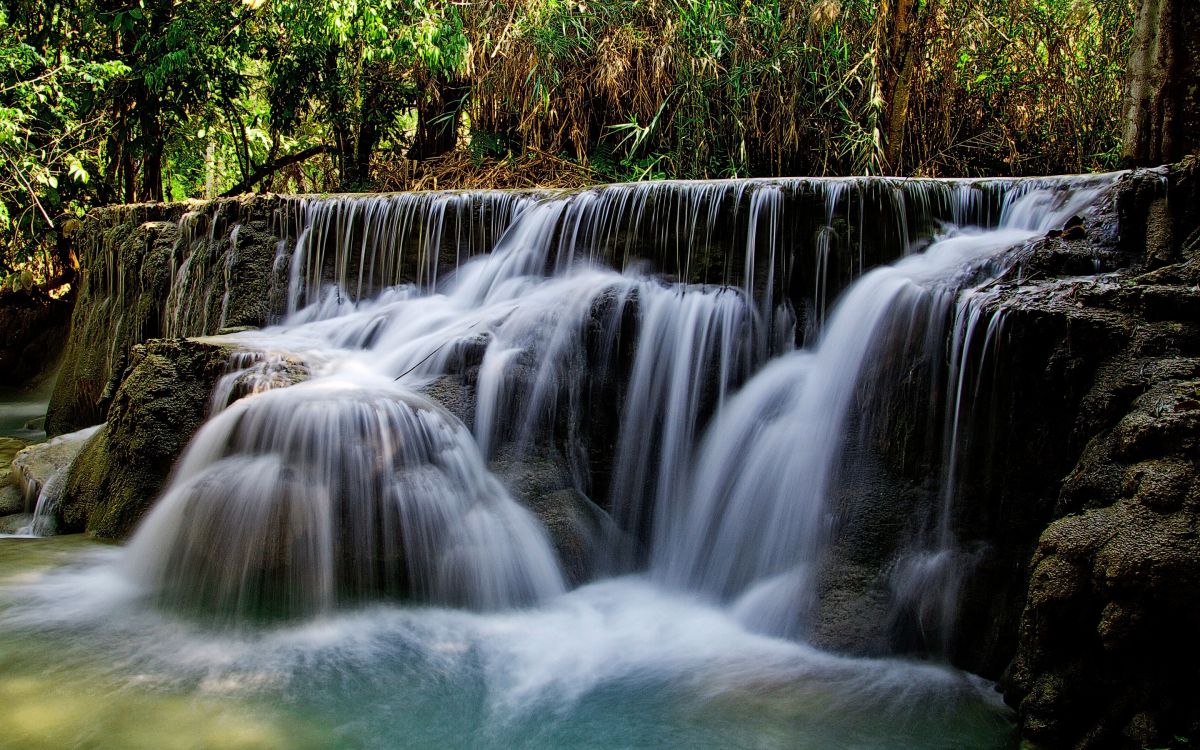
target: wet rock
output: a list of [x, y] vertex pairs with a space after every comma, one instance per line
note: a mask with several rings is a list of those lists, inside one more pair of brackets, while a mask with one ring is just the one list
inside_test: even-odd
[[15, 455], [11, 464], [12, 477], [22, 497], [24, 510], [33, 512], [41, 494], [53, 491], [54, 497], [50, 499], [56, 503], [62, 490], [64, 476], [70, 466], [97, 428], [86, 428], [83, 430], [55, 437], [51, 440], [24, 448]]
[[59, 512], [63, 531], [88, 531], [104, 538], [122, 538], [128, 535], [158, 495], [176, 459], [206, 416], [210, 393], [230, 362], [232, 347], [186, 340], [155, 340], [134, 348], [128, 370], [114, 396], [106, 425], [87, 443], [69, 470], [66, 491]]
[[474, 388], [466, 382], [464, 377], [456, 375], [449, 375], [438, 378], [418, 388], [422, 393], [436, 401], [462, 422], [469, 428], [474, 427], [475, 415], [475, 401]]
[[220, 200], [209, 203], [145, 204], [109, 207], [91, 211], [85, 221], [76, 246], [82, 270], [76, 305], [59, 374], [47, 413], [47, 432], [53, 435], [104, 421], [134, 346], [165, 335], [202, 336], [228, 329], [263, 326], [286, 307], [286, 267], [276, 268], [275, 259], [280, 240], [273, 228], [282, 198], [268, 196]]
[[[1040, 535], [1032, 559], [1016, 655], [1003, 682], [1008, 700], [1018, 708], [1023, 734], [1038, 747], [1144, 748], [1200, 739], [1200, 684], [1200, 649], [1193, 634], [1200, 628], [1200, 499], [1196, 463], [1200, 455], [1200, 362], [1195, 356], [1193, 325], [1200, 292], [1190, 282], [1198, 272], [1190, 260], [1117, 285], [1118, 294], [1095, 296], [1070, 316], [1119, 315], [1133, 335], [1108, 347], [1105, 363], [1084, 375], [1091, 383], [1075, 420], [1076, 465], [1064, 476], [1053, 511], [1057, 516]], [[1173, 301], [1170, 305], [1147, 305], [1144, 290]]]
[[575, 585], [585, 582], [594, 574], [599, 554], [609, 548], [605, 546], [607, 541], [620, 542], [620, 537], [607, 514], [576, 489], [566, 461], [555, 449], [545, 446], [519, 451], [516, 446], [506, 445], [490, 460], [489, 467], [503, 482], [517, 501], [534, 513], [546, 529], [568, 581]]
[[133, 217], [128, 217], [128, 224], [119, 221], [116, 214], [107, 223], [100, 216], [89, 222], [87, 230], [93, 237], [93, 243], [81, 258], [82, 269], [78, 299], [60, 371], [47, 413], [47, 432], [53, 435], [103, 422], [108, 399], [101, 400], [106, 394], [111, 398], [110, 381], [123, 371], [131, 347], [147, 339], [161, 335], [162, 315], [160, 300], [165, 301], [170, 285], [172, 252], [178, 233], [177, 225], [168, 221], [138, 221]]
[[14, 438], [0, 436], [0, 516], [16, 513], [21, 513], [24, 509], [24, 498], [16, 482], [16, 478], [10, 472], [12, 460], [26, 445], [24, 441]]
[[14, 514], [0, 516], [0, 534], [16, 534], [30, 526], [33, 521], [33, 515], [19, 512]]
[[[509, 442], [501, 445], [489, 463], [489, 468], [498, 476], [515, 499], [534, 514], [546, 529], [568, 581], [575, 585], [585, 582], [594, 574], [598, 556], [609, 542], [619, 543], [620, 536], [606, 513], [578, 490], [568, 462], [559, 449], [545, 441], [531, 446], [519, 446]], [[422, 386], [421, 392], [433, 399], [470, 427], [474, 424], [475, 404], [474, 388], [461, 375], [441, 376]]]

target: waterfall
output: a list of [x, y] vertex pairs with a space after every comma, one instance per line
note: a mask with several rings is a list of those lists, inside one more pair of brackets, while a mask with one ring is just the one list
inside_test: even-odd
[[[899, 372], [948, 360], [933, 397], [945, 399], [939, 507], [907, 543], [891, 574], [896, 610], [916, 611], [931, 631], [950, 631], [963, 558], [953, 523], [961, 435], [969, 429], [974, 371], [993, 346], [1003, 320], [981, 313], [988, 285], [1016, 262], [1015, 248], [1089, 208], [1113, 177], [942, 182], [881, 179], [672, 182], [604, 186], [579, 192], [480, 192], [286, 199], [280, 203], [275, 269], [287, 285], [282, 320], [272, 327], [227, 335], [243, 350], [213, 394], [213, 415], [192, 441], [164, 493], [127, 548], [123, 570], [161, 602], [230, 619], [316, 614], [382, 596], [491, 610], [530, 605], [563, 592], [564, 580], [548, 535], [505, 478], [549, 455], [566, 462], [572, 488], [605, 524], [593, 573], [646, 571], [653, 581], [717, 601], [754, 631], [803, 638], [837, 520], [829, 499], [842, 471], [879, 430], [872, 408], [896, 397]], [[211, 314], [188, 303], [201, 286], [233, 283], [240, 225], [221, 226], [192, 213], [181, 221], [166, 331], [203, 331], [225, 321], [227, 294]], [[464, 410], [447, 409], [424, 394], [448, 383], [463, 393]], [[215, 262], [198, 238], [204, 232], [227, 248], [223, 264]]]
[[791, 636], [803, 631], [805, 613], [813, 606], [814, 580], [829, 542], [831, 487], [854, 439], [848, 428], [867, 392], [886, 393], [894, 387], [895, 359], [918, 343], [923, 358], [936, 359], [946, 344], [941, 332], [952, 317], [948, 425], [943, 476], [942, 507], [934, 535], [902, 563], [896, 580], [900, 599], [920, 599], [918, 606], [945, 629], [950, 626], [959, 574], [950, 517], [969, 348], [980, 315], [974, 296], [1016, 260], [1003, 252], [1048, 231], [1094, 203], [1104, 182], [1070, 192], [1033, 186], [1010, 191], [996, 230], [950, 231], [921, 252], [867, 273], [844, 294], [813, 347], [777, 358], [754, 377], [711, 425], [699, 450], [698, 469], [677, 502], [688, 507], [673, 514], [677, 522], [656, 551], [654, 570], [666, 581], [703, 590], [729, 601], [747, 625], [765, 632]]
[[270, 389], [235, 402], [204, 426], [183, 457], [172, 484], [132, 541], [126, 560], [129, 574], [173, 604], [204, 609], [229, 618], [327, 613], [341, 600], [381, 594], [403, 595], [436, 603], [498, 608], [536, 601], [562, 591], [562, 583], [542, 530], [486, 470], [466, 429], [432, 402], [386, 381], [330, 377], [281, 389]]
[[[276, 196], [189, 206], [177, 224], [117, 224], [97, 240], [89, 278], [97, 353], [131, 372], [111, 397], [110, 427], [84, 449], [79, 485], [103, 468], [103, 486], [119, 489], [128, 460], [117, 441], [154, 439], [177, 406], [159, 387], [168, 366], [188, 379], [186, 406], [199, 410], [190, 367], [214, 381], [204, 419], [126, 546], [93, 545], [81, 536], [10, 543], [0, 594], [13, 741], [336, 747], [828, 747], [996, 750], [1014, 745], [1012, 714], [996, 690], [991, 652], [976, 660], [972, 642], [1011, 636], [1012, 622], [970, 627], [1013, 600], [980, 602], [1015, 565], [1008, 478], [988, 473], [1014, 399], [996, 381], [1029, 360], [1009, 337], [1031, 329], [1003, 301], [1021, 297], [1027, 272], [1065, 261], [1089, 271], [1084, 242], [1109, 259], [1119, 174], [1014, 180], [786, 179], [605, 185], [579, 191], [441, 192], [396, 195]], [[130, 343], [162, 334], [210, 337], [179, 362], [165, 345], [122, 360]], [[36, 532], [48, 529], [65, 472], [41, 487]], [[200, 352], [229, 353], [223, 375]], [[139, 433], [141, 408], [161, 417]]]

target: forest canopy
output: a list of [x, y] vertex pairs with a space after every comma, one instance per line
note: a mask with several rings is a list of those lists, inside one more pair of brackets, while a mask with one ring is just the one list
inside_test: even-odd
[[1077, 172], [1114, 168], [1120, 159], [1122, 89], [1135, 11], [1135, 0], [513, 0], [498, 2], [419, 0], [10, 0], [0, 15], [0, 274], [12, 282], [16, 268], [33, 267], [45, 278], [67, 263], [63, 240], [89, 207], [110, 203], [186, 199], [251, 191], [316, 192], [346, 190], [553, 185], [663, 178], [870, 174], [961, 176]]

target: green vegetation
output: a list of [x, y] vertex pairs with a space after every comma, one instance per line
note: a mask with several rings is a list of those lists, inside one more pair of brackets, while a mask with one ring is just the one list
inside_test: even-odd
[[179, 199], [253, 190], [312, 191], [473, 186], [569, 185], [601, 180], [881, 173], [936, 175], [1017, 174], [1084, 171], [1116, 167], [1120, 143], [1120, 104], [1136, 0], [504, 0], [495, 3], [421, 0], [11, 0], [0, 21], [0, 275], [15, 287], [23, 268], [48, 281], [71, 267], [67, 236], [88, 207], [105, 203]]

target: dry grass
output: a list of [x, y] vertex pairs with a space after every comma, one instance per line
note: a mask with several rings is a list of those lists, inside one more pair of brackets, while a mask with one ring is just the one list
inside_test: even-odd
[[378, 165], [375, 170], [381, 191], [552, 188], [579, 188], [601, 181], [591, 170], [575, 162], [542, 152], [531, 151], [520, 157], [475, 157], [462, 150], [439, 158], [422, 161], [402, 159], [392, 160]]
[[[887, 32], [896, 4], [863, 0], [581, 0], [516, 0], [512, 5], [472, 4], [464, 19], [473, 44], [470, 120], [478, 130], [509, 136], [517, 152], [560, 154], [587, 166], [600, 158], [633, 172], [653, 158], [657, 169], [671, 176], [864, 173], [880, 170], [898, 69]], [[1120, 89], [1132, 14], [1132, 0], [1093, 3], [1034, 0], [925, 0], [905, 28], [914, 50], [902, 162], [892, 167], [906, 174], [959, 174], [1082, 171], [1111, 165], [1118, 136]]]

